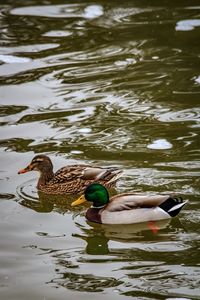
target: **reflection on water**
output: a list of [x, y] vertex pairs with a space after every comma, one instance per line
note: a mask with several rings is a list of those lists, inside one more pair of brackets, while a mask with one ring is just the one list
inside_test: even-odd
[[[93, 223], [87, 222], [91, 226], [89, 229], [84, 227], [80, 226], [80, 228], [84, 235], [80, 235], [76, 234], [74, 236], [85, 240], [87, 244], [85, 252], [92, 255], [103, 255], [109, 253], [108, 241], [110, 240], [122, 242], [133, 242], [137, 239], [142, 239], [143, 232], [151, 234], [150, 227], [148, 223], [143, 223], [131, 225], [123, 225], [125, 226], [117, 225], [107, 225], [101, 224], [101, 225]], [[157, 228], [156, 232], [152, 231], [152, 235], [157, 234], [158, 231], [164, 228], [169, 224], [170, 220], [163, 220], [165, 221], [155, 222], [154, 227]], [[78, 225], [80, 224], [75, 223]]]
[[[167, 1], [157, 4], [153, 1], [119, 1], [79, 2], [37, 1], [7, 0], [0, 5], [1, 38], [0, 43], [0, 166], [0, 209], [1, 243], [0, 298], [5, 299], [39, 299], [75, 299], [80, 296], [95, 299], [123, 299], [127, 296], [137, 299], [199, 299], [199, 218], [199, 180], [200, 170], [199, 147], [199, 122], [200, 118], [199, 101], [200, 90], [199, 53], [199, 1]], [[130, 226], [109, 226], [87, 223], [84, 216], [85, 207], [71, 208], [74, 196], [52, 197], [37, 192], [35, 175], [18, 176], [17, 171], [33, 157], [35, 153], [45, 153], [51, 156], [55, 164], [55, 170], [67, 164], [98, 162], [104, 166], [115, 165], [124, 170], [124, 175], [118, 183], [117, 190], [123, 192], [134, 190], [160, 192], [176, 192], [190, 202], [177, 219], [159, 225], [161, 229], [154, 233], [145, 224]]]
[[17, 191], [20, 204], [37, 212], [46, 213], [48, 213], [54, 210], [62, 214], [64, 214], [72, 210], [71, 204], [78, 196], [73, 194], [59, 195], [48, 195], [41, 192], [37, 190], [36, 185], [37, 185], [37, 181], [33, 180], [29, 180], [17, 187]]
[[[100, 292], [113, 287], [117, 287], [117, 293], [136, 296], [139, 295], [145, 295], [148, 289], [148, 297], [163, 296], [174, 296], [183, 297], [187, 295], [198, 297], [199, 288], [198, 283], [199, 269], [191, 266], [192, 259], [189, 253], [193, 253], [191, 245], [181, 240], [183, 236], [187, 234], [181, 223], [176, 221], [171, 226], [170, 221], [166, 221], [157, 222], [157, 226], [161, 228], [156, 235], [149, 230], [146, 224], [137, 224], [132, 226], [118, 227], [119, 228], [95, 224], [88, 224], [90, 227], [84, 227], [80, 223], [81, 235], [75, 234], [74, 237], [82, 239], [86, 244], [84, 251], [74, 250], [61, 250], [53, 251], [49, 249], [44, 250], [43, 255], [50, 254], [54, 260], [56, 265], [56, 277], [47, 283], [49, 284], [59, 286], [74, 290], [92, 292]], [[185, 258], [183, 263], [179, 264], [182, 254]], [[195, 275], [191, 281], [190, 275], [195, 271]], [[180, 285], [186, 288], [179, 290]], [[186, 280], [188, 285], [183, 285]], [[95, 270], [93, 275], [91, 270]], [[166, 259], [169, 263], [166, 265]], [[103, 264], [103, 267], [97, 266]], [[126, 236], [123, 235], [126, 231]]]

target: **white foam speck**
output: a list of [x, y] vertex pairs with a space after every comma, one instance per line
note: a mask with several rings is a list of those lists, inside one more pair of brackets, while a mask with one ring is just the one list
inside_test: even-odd
[[71, 150], [73, 151], [69, 151], [73, 154], [82, 154], [83, 152], [84, 151], [76, 150]]
[[53, 31], [49, 31], [43, 34], [43, 36], [52, 37], [66, 37], [72, 35], [72, 32], [68, 31], [60, 30], [51, 30]]
[[82, 128], [78, 130], [80, 133], [90, 133], [92, 131], [91, 128]]
[[188, 31], [192, 30], [196, 27], [200, 26], [200, 19], [189, 19], [187, 20], [182, 20], [178, 22], [177, 23], [175, 29], [178, 31]]
[[173, 147], [172, 144], [165, 139], [158, 139], [152, 142], [152, 143], [147, 145], [147, 148], [152, 149], [160, 150], [165, 149], [171, 149]]
[[103, 11], [103, 7], [100, 5], [90, 5], [85, 8], [83, 16], [88, 19], [92, 19], [102, 16], [104, 12]]
[[194, 79], [196, 83], [200, 84], [200, 75]]

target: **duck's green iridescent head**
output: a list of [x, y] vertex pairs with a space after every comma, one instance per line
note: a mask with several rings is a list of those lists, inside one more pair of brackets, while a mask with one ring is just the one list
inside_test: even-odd
[[93, 207], [99, 208], [105, 205], [109, 202], [109, 195], [107, 189], [102, 185], [98, 183], [93, 183], [87, 187], [83, 195], [78, 199], [71, 204], [73, 206], [75, 206], [84, 203], [86, 200], [90, 202], [93, 202]]
[[87, 201], [93, 202], [93, 206], [96, 207], [102, 206], [107, 204], [109, 201], [109, 195], [107, 189], [102, 185], [98, 183], [94, 183], [90, 185], [89, 185], [86, 189], [84, 193], [85, 197]]

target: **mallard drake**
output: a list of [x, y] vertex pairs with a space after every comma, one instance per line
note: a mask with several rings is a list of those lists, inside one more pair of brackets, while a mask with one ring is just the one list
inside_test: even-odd
[[89, 165], [85, 165], [81, 164], [77, 165], [71, 165], [63, 167], [55, 173], [53, 171], [53, 165], [49, 157], [45, 155], [36, 155], [32, 160], [30, 164], [25, 168], [19, 171], [18, 174], [25, 173], [31, 171], [39, 171], [40, 175], [37, 185], [38, 190], [48, 194], [53, 194], [78, 193], [82, 191], [90, 184], [95, 181], [99, 182], [109, 188], [113, 187], [121, 175], [122, 171], [115, 167], [109, 167], [107, 168]]
[[127, 193], [119, 194], [114, 196], [109, 199], [109, 193], [105, 187], [98, 183], [93, 183], [87, 187], [83, 195], [70, 205], [75, 206], [83, 203], [86, 201], [92, 202], [94, 204], [86, 211], [86, 218], [90, 221], [98, 223], [107, 224], [129, 224], [146, 222], [151, 221], [156, 221], [170, 218], [176, 216], [180, 211], [187, 201], [183, 202], [182, 198], [168, 195], [147, 195], [139, 193]]

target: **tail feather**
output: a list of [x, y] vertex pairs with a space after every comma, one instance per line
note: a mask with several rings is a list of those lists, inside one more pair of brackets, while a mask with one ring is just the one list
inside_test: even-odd
[[122, 175], [123, 171], [118, 169], [116, 171], [115, 169], [112, 173], [112, 175], [108, 182], [109, 184], [117, 181]]
[[114, 179], [118, 179], [121, 175], [123, 171], [115, 167], [110, 167], [112, 168], [109, 168], [100, 173], [97, 177], [96, 175], [96, 180], [103, 180], [112, 181]]
[[171, 217], [175, 217], [180, 212], [183, 207], [187, 202], [188, 201], [182, 201], [184, 200], [180, 197], [171, 197], [169, 198], [159, 205], [159, 207], [169, 214]]

